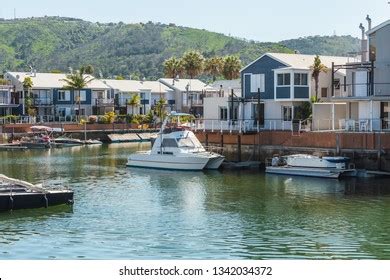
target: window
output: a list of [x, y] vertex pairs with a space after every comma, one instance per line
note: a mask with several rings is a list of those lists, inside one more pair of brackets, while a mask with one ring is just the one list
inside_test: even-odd
[[283, 106], [282, 109], [282, 113], [283, 121], [291, 121], [292, 119], [292, 107], [290, 106]]
[[70, 101], [70, 91], [59, 90], [58, 93], [58, 101]]
[[62, 117], [65, 117], [66, 115], [66, 108], [58, 108], [58, 115]]
[[227, 120], [228, 118], [228, 111], [227, 107], [219, 107], [219, 119], [222, 120]]
[[164, 147], [170, 147], [177, 148], [178, 146], [178, 145], [175, 139], [166, 138], [164, 139], [163, 140], [161, 146]]
[[257, 93], [260, 88], [260, 92], [265, 92], [265, 75], [263, 74], [252, 74], [251, 77], [251, 91], [252, 93], [256, 92]]
[[287, 86], [291, 84], [291, 82], [290, 73], [284, 73], [282, 74], [278, 74], [277, 77], [277, 85], [280, 86]]
[[328, 96], [328, 88], [321, 88], [321, 97], [323, 98], [327, 98]]
[[79, 96], [80, 102], [85, 102], [86, 100], [86, 91], [85, 90], [81, 90], [79, 93]]
[[294, 85], [307, 86], [308, 84], [308, 74], [302, 73], [295, 73], [294, 76]]
[[[178, 146], [181, 148], [195, 148], [195, 146], [191, 139], [189, 138], [179, 138], [178, 140], [177, 138]], [[165, 138], [164, 140], [166, 140]]]

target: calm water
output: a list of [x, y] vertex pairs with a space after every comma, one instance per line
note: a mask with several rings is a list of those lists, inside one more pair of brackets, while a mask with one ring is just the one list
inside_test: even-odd
[[47, 185], [66, 184], [75, 191], [75, 204], [73, 208], [66, 206], [29, 211], [15, 211], [11, 213], [0, 213], [0, 259], [210, 259], [264, 259], [277, 258], [340, 259], [359, 258], [390, 259], [390, 180], [356, 180], [342, 181], [275, 176], [251, 171], [177, 172], [125, 168], [127, 154], [149, 145], [121, 144], [101, 147], [67, 148], [48, 151], [31, 151], [1, 152], [0, 173], [37, 183], [44, 181]]

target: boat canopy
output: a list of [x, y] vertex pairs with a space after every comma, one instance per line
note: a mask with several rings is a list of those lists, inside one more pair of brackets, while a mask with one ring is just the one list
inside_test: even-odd
[[63, 129], [61, 128], [54, 128], [46, 126], [31, 126], [31, 130], [34, 131], [38, 131], [55, 132], [63, 132]]
[[185, 113], [180, 113], [173, 111], [172, 111], [169, 116], [173, 117], [182, 116], [192, 116], [191, 114]]

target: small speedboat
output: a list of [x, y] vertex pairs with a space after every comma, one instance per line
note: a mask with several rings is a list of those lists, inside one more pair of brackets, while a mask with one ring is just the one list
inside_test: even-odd
[[57, 144], [62, 145], [60, 146], [65, 147], [80, 146], [84, 145], [83, 141], [79, 140], [80, 139], [75, 139], [67, 137], [58, 137], [53, 140], [54, 143]]
[[[131, 154], [128, 159], [127, 166], [164, 169], [187, 170], [218, 169], [221, 165], [225, 158], [221, 155], [217, 153], [207, 151], [202, 145], [193, 132], [186, 126], [180, 125], [180, 117], [186, 117], [190, 116], [189, 114], [177, 113], [173, 112], [165, 119], [157, 138], [153, 142], [152, 140], [153, 145], [150, 151]], [[178, 118], [176, 122], [168, 123], [172, 119]]]
[[98, 140], [88, 139], [90, 140], [85, 140], [84, 143], [86, 145], [102, 145], [103, 143], [102, 141]]
[[266, 167], [266, 172], [275, 174], [290, 175], [314, 177], [331, 178], [337, 179], [341, 176], [356, 176], [357, 170], [348, 167], [350, 159], [346, 157], [329, 157], [331, 156], [321, 157], [304, 154], [296, 154], [287, 156], [279, 157], [277, 156], [272, 158], [270, 165]]
[[43, 185], [36, 185], [20, 180], [8, 177], [4, 175], [0, 174], [0, 211], [5, 211], [22, 209], [45, 208], [52, 206], [64, 204], [73, 204], [73, 191], [65, 189], [48, 189], [41, 186]]

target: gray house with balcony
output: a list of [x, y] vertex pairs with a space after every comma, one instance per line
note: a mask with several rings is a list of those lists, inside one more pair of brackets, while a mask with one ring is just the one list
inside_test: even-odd
[[[343, 70], [346, 74], [346, 79], [340, 86], [346, 90], [340, 95], [334, 83], [332, 91], [332, 106], [338, 107], [338, 113], [329, 114], [333, 124], [333, 129], [339, 129], [351, 131], [373, 131], [386, 130], [390, 129], [390, 52], [389, 48], [390, 42], [390, 20], [387, 21], [371, 29], [371, 19], [367, 16], [368, 24], [368, 30], [366, 33], [364, 27], [361, 23], [362, 34], [360, 58], [358, 62], [352, 62], [344, 64], [339, 64], [335, 63], [332, 67], [332, 72], [334, 75]], [[313, 117], [318, 119], [324, 117], [325, 108], [319, 104], [314, 108], [315, 113]], [[323, 129], [323, 127], [318, 127], [318, 129]], [[328, 115], [331, 110], [328, 109]]]

